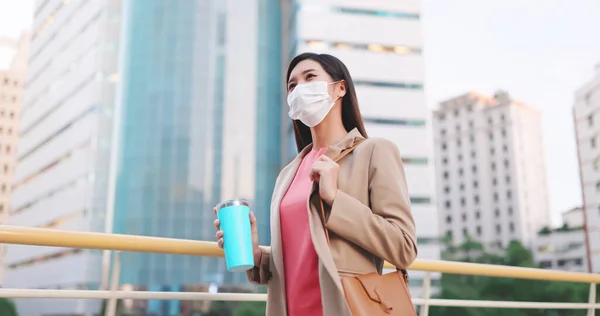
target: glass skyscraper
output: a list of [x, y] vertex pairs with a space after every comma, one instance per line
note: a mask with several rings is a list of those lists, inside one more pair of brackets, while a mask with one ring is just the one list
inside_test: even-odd
[[[11, 223], [18, 225], [82, 230], [120, 233], [214, 241], [213, 206], [222, 200], [238, 197], [249, 199], [258, 218], [261, 244], [269, 244], [269, 207], [273, 185], [282, 165], [283, 71], [281, 53], [281, 5], [279, 0], [204, 0], [174, 1], [152, 0], [108, 0], [72, 2], [58, 0], [37, 2], [27, 93], [22, 120], [23, 136], [18, 155]], [[100, 252], [49, 248], [10, 246], [7, 264], [6, 286], [24, 288], [97, 288], [100, 282], [102, 260]], [[222, 259], [150, 254], [122, 253], [120, 283], [151, 290], [181, 290], [191, 286], [213, 283], [223, 286], [250, 287], [244, 273], [227, 273]], [[98, 311], [97, 304], [74, 300], [25, 300], [17, 302], [23, 314], [35, 316], [43, 312], [91, 314]], [[154, 311], [176, 311], [178, 304], [150, 301], [146, 306]], [[111, 181], [111, 168], [116, 168], [115, 181]]]

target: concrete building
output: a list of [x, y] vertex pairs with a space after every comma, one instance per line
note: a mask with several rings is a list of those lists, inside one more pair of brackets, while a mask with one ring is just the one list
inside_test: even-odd
[[[0, 65], [0, 224], [7, 224], [10, 213], [10, 200], [16, 160], [15, 154], [18, 141], [18, 127], [19, 119], [23, 98], [25, 77], [27, 69], [27, 60], [29, 44], [29, 34], [25, 32], [17, 42], [7, 38], [0, 38], [0, 48], [11, 55], [6, 65]], [[0, 286], [2, 286], [4, 278], [4, 257], [5, 245], [0, 245]]]
[[[413, 215], [416, 221], [420, 259], [440, 259], [439, 234], [435, 196], [433, 151], [431, 137], [430, 109], [426, 105], [424, 89], [424, 66], [420, 1], [312, 0], [300, 0], [295, 7], [295, 15], [290, 21], [290, 42], [287, 48], [289, 55], [288, 60], [299, 53], [310, 52], [331, 54], [342, 60], [350, 71], [356, 88], [361, 111], [370, 137], [384, 137], [396, 143], [403, 158], [411, 198]], [[285, 117], [288, 136], [288, 158], [296, 155], [295, 143], [289, 118]], [[414, 296], [418, 297], [424, 273], [411, 272], [411, 284]], [[438, 283], [436, 274], [434, 284]]]
[[461, 243], [467, 235], [489, 246], [500, 248], [507, 246], [511, 240], [519, 240], [529, 247], [538, 230], [550, 223], [540, 112], [518, 101], [511, 99], [507, 93], [499, 92], [491, 98], [475, 93], [469, 93], [444, 101], [434, 114], [438, 203], [442, 234], [449, 235], [455, 243]]
[[563, 223], [562, 227], [551, 229], [544, 229], [538, 233], [534, 239], [532, 250], [535, 262], [542, 268], [564, 270], [578, 272], [586, 272], [588, 271], [585, 241], [585, 233], [582, 226], [583, 222], [583, 209], [578, 207], [563, 213], [562, 216]]
[[[45, 0], [36, 2], [29, 73], [20, 131], [22, 136], [17, 153], [18, 164], [14, 176], [11, 224], [59, 229], [124, 233], [214, 241], [212, 206], [222, 200], [240, 196], [250, 200], [259, 220], [261, 244], [269, 244], [268, 208], [274, 182], [281, 165], [282, 62], [279, 1], [237, 1], [203, 0], [170, 2], [161, 0], [133, 1], [108, 0], [88, 1]], [[97, 289], [103, 281], [105, 262], [101, 252], [42, 247], [8, 246], [6, 287], [22, 288]], [[123, 253], [120, 283], [129, 288], [170, 291], [207, 289], [209, 284], [251, 287], [243, 274], [226, 273], [223, 259]], [[99, 302], [90, 300], [17, 300], [20, 314], [35, 316], [42, 313], [90, 315], [99, 311]], [[184, 304], [176, 301], [149, 301], [142, 313], [177, 314]]]
[[590, 254], [591, 271], [600, 272], [600, 63], [596, 67], [594, 77], [580, 88], [575, 94], [575, 103], [573, 109], [574, 122], [578, 152], [579, 165], [584, 213], [583, 214], [584, 221], [586, 228], [586, 241], [589, 245], [588, 249]]

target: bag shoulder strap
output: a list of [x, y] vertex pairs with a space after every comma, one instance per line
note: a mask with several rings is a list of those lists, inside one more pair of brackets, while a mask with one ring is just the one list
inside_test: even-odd
[[[326, 239], [329, 246], [330, 240], [329, 231], [325, 225], [326, 221], [325, 216], [325, 210], [323, 201], [319, 194], [317, 189], [317, 195], [319, 202], [320, 209], [319, 213], [321, 220], [322, 227], [325, 233]], [[332, 160], [337, 163], [342, 159], [349, 154], [361, 144], [365, 139], [362, 139], [357, 141], [350, 147], [344, 150], [337, 156]], [[407, 270], [396, 267], [396, 271], [401, 271], [406, 280], [408, 280]]]
[[[319, 194], [317, 189], [317, 194], [319, 202], [320, 207], [319, 214], [321, 218], [322, 227], [325, 233], [326, 238], [328, 245], [330, 241], [329, 235], [329, 232], [325, 225], [326, 220], [325, 217], [325, 210], [322, 198], [321, 198]], [[365, 139], [361, 139], [361, 140], [356, 141], [352, 146], [344, 150], [337, 156], [333, 158], [333, 161], [337, 163], [338, 162], [343, 158], [346, 156], [359, 146]]]

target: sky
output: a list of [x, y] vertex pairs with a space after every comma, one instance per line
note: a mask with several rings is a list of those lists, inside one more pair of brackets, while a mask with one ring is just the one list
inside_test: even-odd
[[[440, 101], [474, 90], [490, 95], [499, 89], [507, 90], [512, 97], [543, 111], [545, 157], [539, 157], [546, 162], [550, 204], [554, 223], [558, 225], [560, 213], [581, 204], [581, 196], [574, 131], [571, 111], [576, 89], [592, 78], [594, 66], [600, 62], [600, 43], [598, 32], [600, 28], [600, 1], [596, 0], [422, 0], [424, 43], [424, 51], [426, 63], [426, 90], [429, 106], [434, 109]], [[22, 29], [31, 27], [34, 0], [0, 0], [0, 34], [17, 39]], [[0, 66], [8, 54], [0, 49]]]
[[441, 101], [471, 90], [479, 91], [491, 96], [498, 89], [507, 90], [512, 97], [543, 111], [543, 133], [546, 156], [541, 157], [546, 163], [550, 205], [554, 224], [558, 224], [560, 213], [582, 203], [572, 112], [575, 91], [583, 84], [592, 78], [595, 65], [600, 63], [600, 1], [596, 0], [423, 0], [424, 50], [426, 65], [426, 91], [429, 105], [433, 108]]

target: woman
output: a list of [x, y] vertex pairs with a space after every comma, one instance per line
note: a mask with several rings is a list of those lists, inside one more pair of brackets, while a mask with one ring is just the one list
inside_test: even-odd
[[[384, 259], [401, 268], [406, 268], [413, 262], [417, 254], [414, 219], [412, 218], [403, 165], [396, 145], [384, 139], [367, 138], [351, 77], [345, 65], [337, 58], [324, 54], [305, 53], [293, 58], [287, 70], [289, 115], [293, 120], [298, 156], [282, 170], [275, 184], [271, 207], [271, 250], [258, 246], [256, 219], [251, 213], [255, 267], [247, 272], [249, 280], [255, 284], [268, 285], [267, 316], [319, 316], [343, 316], [351, 314], [343, 292], [341, 277], [377, 272], [381, 273]], [[326, 209], [325, 226], [329, 232], [329, 245], [319, 216], [320, 204], [316, 194], [323, 200]], [[351, 153], [337, 163], [332, 159], [361, 140], [362, 142]], [[222, 247], [224, 236], [216, 219], [218, 245]]]

